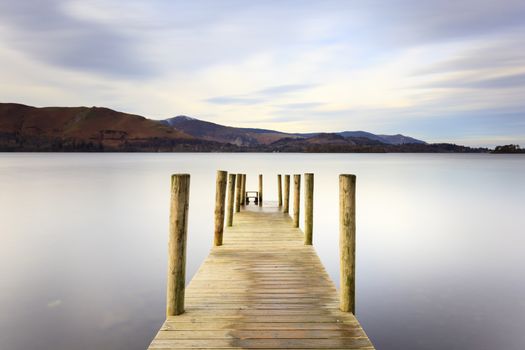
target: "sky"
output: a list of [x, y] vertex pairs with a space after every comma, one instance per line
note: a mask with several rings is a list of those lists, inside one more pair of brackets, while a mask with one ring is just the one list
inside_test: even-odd
[[142, 1], [134, 0], [0, 0], [0, 102], [14, 102], [37, 106], [102, 106], [155, 119], [184, 115], [232, 126], [268, 128], [293, 132], [364, 130], [376, 133], [405, 134], [431, 142], [450, 142], [473, 146], [491, 146], [513, 143], [525, 145], [525, 0], [445, 0], [436, 1], [402, 0], [378, 1], [243, 0]]

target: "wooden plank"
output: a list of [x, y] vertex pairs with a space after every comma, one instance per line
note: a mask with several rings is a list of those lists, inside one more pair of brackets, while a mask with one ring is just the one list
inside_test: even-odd
[[152, 343], [150, 349], [169, 349], [192, 348], [220, 348], [264, 349], [323, 349], [344, 348], [350, 343], [352, 348], [356, 349], [368, 347], [369, 349], [370, 343], [367, 337], [359, 338], [344, 338], [322, 339], [311, 339], [307, 338], [299, 339], [241, 339], [237, 338], [231, 339], [193, 339], [189, 340], [185, 339], [168, 340], [155, 338]]
[[294, 228], [292, 218], [278, 209], [248, 205], [236, 215], [233, 226], [224, 228], [223, 245], [212, 248], [209, 255], [186, 288], [185, 314], [168, 317], [148, 349], [320, 349], [374, 349], [372, 345], [353, 314], [340, 311], [338, 294], [334, 284], [328, 275], [313, 247], [304, 245], [304, 236], [299, 228]]
[[200, 330], [204, 331], [209, 330], [221, 330], [225, 329], [232, 330], [348, 330], [357, 329], [361, 330], [360, 326], [356, 323], [344, 323], [324, 322], [320, 323], [316, 322], [297, 322], [295, 323], [289, 322], [238, 322], [171, 322], [167, 321], [162, 327], [160, 331], [179, 330]]
[[159, 332], [157, 339], [233, 339], [237, 338], [242, 339], [322, 339], [345, 338], [361, 338], [365, 336], [364, 332], [358, 328], [343, 330], [336, 329], [334, 330], [249, 330], [232, 330], [228, 329], [224, 330], [176, 330]]

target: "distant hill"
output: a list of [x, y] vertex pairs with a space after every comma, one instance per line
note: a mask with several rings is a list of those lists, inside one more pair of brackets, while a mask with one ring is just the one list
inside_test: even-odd
[[206, 140], [233, 144], [239, 146], [250, 146], [267, 145], [280, 139], [285, 138], [294, 138], [299, 137], [293, 135], [271, 130], [247, 128], [241, 128], [226, 126], [185, 116], [178, 116], [173, 118], [162, 120], [161, 123], [168, 125], [184, 132], [194, 137]]
[[399, 134], [393, 135], [384, 135], [380, 134], [378, 135], [363, 131], [345, 131], [337, 134], [347, 137], [358, 137], [367, 138], [371, 140], [375, 140], [387, 144], [397, 145], [408, 144], [426, 144], [426, 142], [421, 140]]
[[490, 153], [501, 154], [523, 154], [525, 153], [525, 149], [520, 148], [520, 145], [510, 144], [508, 145], [496, 146], [494, 150]]
[[180, 116], [160, 121], [99, 107], [54, 107], [38, 108], [14, 103], [0, 103], [0, 151], [89, 151], [102, 152], [106, 151], [141, 152], [183, 152], [187, 151], [200, 152], [486, 152], [486, 149], [477, 149], [449, 144], [430, 144], [414, 138], [402, 135], [378, 135], [363, 131], [347, 131], [335, 133], [326, 133], [294, 134], [265, 129], [230, 127], [185, 116]]
[[[333, 133], [345, 137], [366, 139], [380, 142], [384, 144], [396, 145], [411, 144], [426, 144], [426, 142], [421, 140], [399, 134], [394, 135], [374, 134], [369, 132], [361, 131], [345, 131]], [[316, 136], [322, 133], [298, 133], [293, 135], [304, 138], [308, 138]]]
[[219, 145], [204, 142], [176, 129], [140, 116], [118, 112], [110, 109], [97, 107], [57, 107], [37, 108], [19, 104], [5, 103], [0, 105], [0, 150], [7, 151], [126, 151], [143, 150], [153, 151], [162, 150], [180, 150], [196, 148], [200, 147], [211, 150]]
[[[232, 143], [239, 146], [248, 146], [267, 145], [282, 139], [300, 139], [317, 138], [319, 135], [327, 133], [286, 133], [273, 130], [263, 129], [231, 127], [209, 122], [186, 116], [177, 116], [160, 122], [173, 127], [195, 137], [213, 141]], [[363, 131], [345, 131], [331, 134], [349, 138], [363, 138], [374, 141], [378, 141], [385, 144], [392, 144], [394, 145], [416, 143], [417, 144], [425, 144], [426, 142], [410, 137], [399, 134], [395, 135], [378, 135]]]

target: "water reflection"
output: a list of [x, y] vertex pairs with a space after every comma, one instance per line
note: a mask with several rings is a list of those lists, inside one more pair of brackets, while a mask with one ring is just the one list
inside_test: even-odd
[[357, 315], [378, 349], [524, 349], [525, 339], [522, 329], [525, 319], [525, 283], [521, 276], [525, 260], [522, 254], [524, 222], [525, 160], [523, 156], [461, 155], [381, 155], [225, 154], [0, 154], [0, 308], [0, 349], [144, 349], [163, 321], [169, 193], [169, 174], [186, 171], [192, 175], [188, 253], [188, 279], [192, 276], [211, 248], [215, 169], [248, 173], [247, 190], [257, 190], [257, 174], [265, 173], [265, 199], [276, 200], [276, 173], [315, 172], [314, 244], [333, 279], [338, 282], [337, 174], [354, 172], [358, 177]]

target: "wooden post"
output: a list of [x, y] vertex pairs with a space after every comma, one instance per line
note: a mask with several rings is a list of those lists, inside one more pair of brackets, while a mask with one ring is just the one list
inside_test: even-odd
[[234, 174], [229, 174], [228, 179], [228, 195], [227, 216], [227, 226], [231, 227], [233, 223], [233, 212], [234, 200], [235, 188], [234, 188], [236, 180], [236, 175]]
[[299, 227], [300, 205], [300, 187], [301, 175], [299, 174], [295, 174], [294, 177], [294, 204], [293, 221], [294, 227]]
[[240, 212], [241, 198], [242, 198], [241, 194], [242, 186], [242, 174], [237, 174], [236, 179], [236, 195], [235, 208], [235, 212]]
[[246, 190], [246, 174], [243, 174], [242, 177], [241, 195], [241, 204], [243, 207], [246, 203], [245, 204]]
[[356, 234], [355, 207], [356, 176], [343, 174], [339, 178], [340, 210], [340, 303], [340, 307], [341, 311], [355, 313], [355, 256]]
[[263, 175], [261, 174], [259, 174], [259, 198], [258, 205], [261, 206], [262, 206], [263, 200]]
[[167, 316], [174, 316], [184, 313], [185, 274], [186, 260], [186, 250], [188, 219], [190, 178], [190, 174], [174, 174], [171, 179], [171, 198], [168, 256], [167, 296], [167, 303], [166, 312]]
[[222, 245], [223, 237], [224, 226], [225, 208], [225, 204], [227, 181], [227, 172], [218, 170], [216, 178], [216, 186], [215, 215], [214, 245], [218, 246]]
[[305, 186], [304, 190], [305, 194], [305, 229], [304, 234], [305, 232], [304, 241], [305, 245], [312, 245], [313, 227], [313, 203], [314, 181], [314, 173], [307, 173], [303, 176], [305, 176]]
[[278, 192], [278, 206], [281, 207], [282, 207], [283, 203], [282, 196], [282, 176], [279, 174], [278, 176], [277, 174]]
[[290, 175], [285, 175], [284, 178], [284, 202], [283, 213], [289, 213], [289, 207], [290, 187]]

